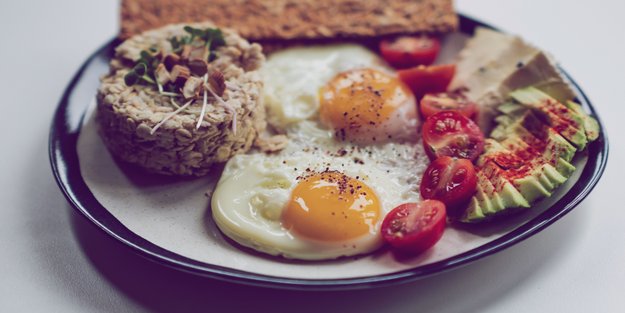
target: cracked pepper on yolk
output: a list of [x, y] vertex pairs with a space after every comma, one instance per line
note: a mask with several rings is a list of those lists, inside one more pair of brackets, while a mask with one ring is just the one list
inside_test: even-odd
[[397, 78], [382, 72], [372, 69], [357, 69], [338, 74], [327, 84], [319, 90], [321, 121], [332, 126], [341, 139], [363, 132], [370, 128], [374, 128], [387, 121], [395, 110], [404, 104], [411, 94], [407, 86]]
[[302, 179], [292, 192], [291, 197], [282, 215], [282, 220], [285, 227], [299, 236], [312, 240], [328, 242], [334, 242], [357, 238], [363, 235], [375, 233], [375, 226], [379, 220], [381, 208], [379, 200], [371, 188], [358, 180], [337, 172], [331, 172], [316, 173]]

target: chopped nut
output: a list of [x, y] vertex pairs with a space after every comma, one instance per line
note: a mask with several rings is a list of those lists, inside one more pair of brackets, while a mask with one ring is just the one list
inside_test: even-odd
[[224, 93], [226, 88], [225, 81], [223, 74], [223, 73], [217, 70], [213, 70], [209, 75], [208, 79], [208, 83], [210, 87], [217, 95], [221, 97]]
[[193, 48], [189, 54], [188, 58], [190, 61], [197, 60], [208, 60], [210, 52], [210, 51], [207, 46], [203, 45], [205, 46]]
[[172, 70], [174, 66], [179, 64], [180, 62], [180, 57], [176, 54], [168, 54], [164, 59], [164, 63], [167, 70], [170, 71]]
[[188, 99], [196, 97], [199, 97], [200, 90], [202, 85], [203, 81], [201, 78], [195, 77], [189, 77], [186, 81], [183, 88], [182, 93], [185, 98]]
[[171, 79], [170, 73], [168, 71], [163, 63], [162, 63], [157, 66], [157, 67], [154, 73], [155, 75], [156, 80], [161, 86], [167, 84]]
[[208, 71], [208, 65], [207, 61], [203, 60], [190, 60], [188, 64], [189, 70], [190, 68], [191, 73], [197, 76], [204, 76]]
[[191, 74], [189, 68], [186, 67], [181, 65], [175, 65], [172, 70], [171, 73], [171, 78], [177, 86], [181, 87], [184, 86], [184, 85]]
[[192, 50], [192, 46], [188, 45], [184, 45], [182, 50], [180, 54], [181, 59], [184, 60], [188, 60], [191, 52]]

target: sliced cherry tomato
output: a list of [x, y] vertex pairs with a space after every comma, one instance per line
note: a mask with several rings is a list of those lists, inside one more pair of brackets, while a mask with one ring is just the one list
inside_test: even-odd
[[419, 203], [408, 203], [400, 205], [388, 213], [381, 226], [381, 232], [386, 242], [403, 253], [416, 254], [423, 252], [431, 247], [442, 237], [446, 223], [446, 211], [445, 206], [442, 202], [435, 200], [426, 200]]
[[425, 36], [416, 37], [412, 36], [401, 36], [391, 40], [383, 40], [380, 44], [380, 51], [384, 59], [393, 66], [397, 68], [406, 68], [421, 65], [429, 65], [434, 62], [440, 50], [440, 43], [438, 39]]
[[466, 159], [473, 161], [483, 152], [484, 146], [484, 136], [477, 124], [468, 118], [455, 111], [442, 111], [427, 118], [422, 129], [423, 142], [426, 153], [433, 160], [442, 156], [447, 156]]
[[477, 111], [477, 104], [466, 98], [464, 94], [460, 92], [442, 92], [444, 93], [427, 94], [421, 99], [420, 104], [421, 113], [424, 119], [441, 111], [454, 110], [471, 119], [475, 118]]
[[442, 156], [433, 161], [428, 167], [425, 172], [422, 179], [420, 189], [421, 194], [424, 199], [433, 199], [442, 201], [445, 205], [450, 216], [457, 216], [475, 193], [477, 188], [477, 178], [475, 169], [471, 161], [464, 159], [459, 159], [446, 156]]
[[401, 80], [409, 86], [417, 98], [420, 99], [427, 93], [436, 93], [445, 92], [455, 73], [455, 65], [451, 64], [452, 65], [443, 65], [419, 66], [412, 68], [398, 71], [398, 75]]

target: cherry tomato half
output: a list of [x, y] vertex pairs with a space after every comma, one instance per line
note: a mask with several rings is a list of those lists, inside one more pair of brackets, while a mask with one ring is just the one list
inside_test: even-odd
[[444, 93], [427, 94], [420, 100], [420, 108], [423, 118], [426, 118], [437, 113], [442, 111], [453, 110], [471, 119], [475, 118], [477, 111], [477, 104], [467, 99], [463, 93], [459, 92], [442, 92]]
[[449, 65], [445, 65], [419, 66], [408, 69], [400, 70], [397, 72], [399, 77], [413, 92], [418, 99], [421, 99], [426, 93], [436, 93], [445, 92], [455, 73], [455, 65], [451, 64]]
[[425, 36], [414, 37], [416, 36], [401, 36], [391, 40], [383, 40], [380, 44], [380, 51], [383, 57], [388, 63], [397, 68], [406, 68], [421, 65], [429, 65], [434, 62], [440, 50], [440, 43], [438, 39]]
[[422, 132], [423, 142], [425, 150], [430, 159], [433, 160], [441, 156], [447, 156], [466, 159], [473, 161], [483, 152], [484, 146], [484, 136], [477, 124], [468, 118], [455, 111], [442, 111], [427, 118], [423, 125]]
[[446, 223], [446, 211], [445, 206], [442, 202], [435, 200], [426, 200], [419, 203], [408, 203], [400, 205], [389, 212], [383, 221], [381, 228], [381, 232], [386, 242], [399, 251], [411, 254], [418, 254], [430, 248], [442, 237]]
[[475, 169], [471, 161], [464, 159], [459, 159], [446, 156], [442, 156], [433, 161], [428, 167], [424, 173], [421, 183], [420, 190], [421, 194], [424, 199], [432, 199], [439, 200], [445, 204], [449, 216], [457, 216], [475, 193], [477, 188], [477, 178]]

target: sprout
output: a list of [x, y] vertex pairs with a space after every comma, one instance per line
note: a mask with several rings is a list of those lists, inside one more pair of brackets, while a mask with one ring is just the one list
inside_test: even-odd
[[131, 71], [124, 76], [124, 81], [127, 86], [131, 86], [137, 83], [139, 79], [139, 76], [133, 71]]
[[[156, 86], [161, 94], [171, 95], [171, 93], [177, 93], [177, 90], [169, 84], [161, 85], [156, 82], [155, 71], [162, 62], [161, 55], [156, 47], [152, 46], [147, 50], [141, 50], [140, 56], [135, 65], [124, 77], [124, 81], [128, 87], [141, 82]], [[208, 51], [205, 61], [209, 62], [215, 59], [214, 50], [226, 44], [222, 31], [218, 28], [212, 28], [200, 29], [189, 26], [185, 26], [184, 31], [190, 35], [169, 38], [174, 54], [180, 53], [184, 47], [190, 45], [197, 40], [203, 41], [203, 44]], [[205, 74], [205, 71], [198, 71], [197, 74]], [[216, 90], [219, 95], [219, 90]]]
[[139, 76], [142, 76], [146, 74], [147, 70], [147, 66], [143, 63], [138, 63], [133, 69], [134, 73]]

